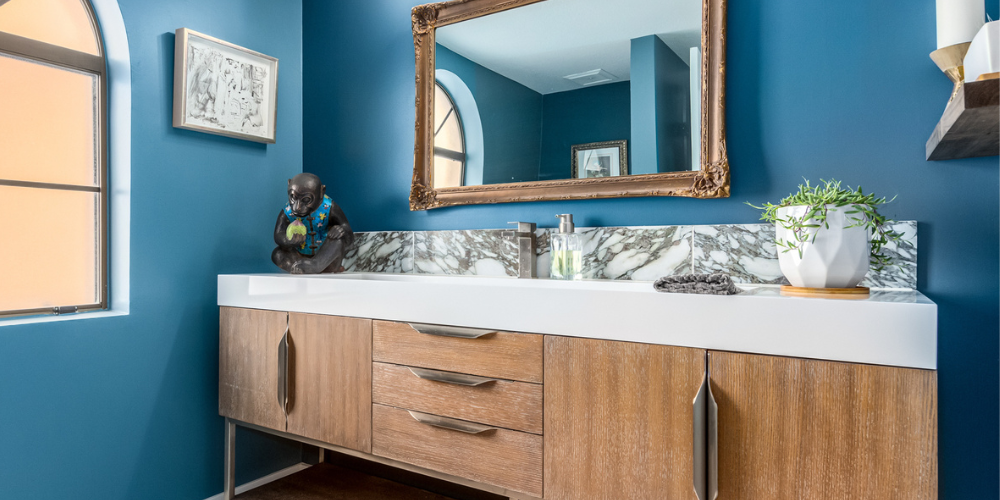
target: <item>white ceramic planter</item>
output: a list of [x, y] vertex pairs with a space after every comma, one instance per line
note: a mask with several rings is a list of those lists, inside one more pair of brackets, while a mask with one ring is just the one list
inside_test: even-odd
[[[865, 277], [869, 269], [870, 244], [868, 231], [863, 227], [844, 228], [853, 223], [844, 212], [852, 208], [848, 206], [839, 208], [829, 205], [828, 218], [829, 230], [825, 227], [804, 229], [809, 232], [809, 239], [804, 243], [799, 243], [801, 254], [795, 249], [788, 251], [781, 247], [777, 248], [780, 270], [793, 286], [817, 288], [851, 288], [857, 286]], [[803, 205], [779, 208], [777, 212], [779, 219], [786, 219], [790, 216], [798, 218], [805, 214], [807, 207]], [[784, 228], [780, 222], [775, 222], [776, 240], [791, 241], [795, 240], [792, 230]], [[816, 233], [814, 242], [811, 236]]]

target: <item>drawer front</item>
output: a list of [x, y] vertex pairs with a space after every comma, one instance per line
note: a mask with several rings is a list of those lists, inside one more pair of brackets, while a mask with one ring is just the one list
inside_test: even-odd
[[[408, 463], [429, 469], [528, 494], [540, 498], [542, 494], [542, 436], [503, 429], [489, 430], [475, 434], [433, 426], [418, 421], [406, 410], [373, 404], [373, 429], [372, 454]], [[434, 418], [426, 414], [420, 418]]]
[[375, 321], [373, 325], [373, 360], [382, 362], [497, 378], [536, 383], [542, 383], [543, 355], [543, 335], [502, 332], [491, 332], [479, 338], [459, 338], [420, 333], [406, 323]]
[[[373, 402], [396, 407], [542, 435], [543, 389], [541, 385], [486, 378], [470, 381], [460, 380], [456, 383], [432, 380], [439, 378], [449, 378], [450, 372], [438, 372], [428, 373], [416, 368], [417, 374], [408, 367], [382, 363], [373, 363]], [[462, 383], [478, 383], [479, 385], [459, 385]]]

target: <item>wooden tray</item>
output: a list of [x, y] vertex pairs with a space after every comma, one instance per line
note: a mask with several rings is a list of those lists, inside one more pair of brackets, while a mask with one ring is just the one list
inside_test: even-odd
[[820, 288], [798, 287], [787, 285], [782, 285], [780, 293], [785, 296], [819, 298], [853, 300], [862, 300], [869, 298], [870, 290], [868, 287], [842, 288]]

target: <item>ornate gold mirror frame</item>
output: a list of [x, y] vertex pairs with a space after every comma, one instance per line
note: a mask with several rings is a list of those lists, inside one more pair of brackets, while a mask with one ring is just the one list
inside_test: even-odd
[[725, 34], [726, 0], [703, 0], [702, 30], [701, 135], [701, 170], [590, 179], [570, 179], [452, 187], [434, 189], [431, 179], [433, 156], [433, 119], [435, 84], [435, 28], [539, 2], [545, 0], [453, 0], [446, 2], [420, 5], [413, 8], [411, 14], [416, 63], [416, 109], [414, 167], [410, 198], [410, 210], [421, 210], [458, 205], [555, 200], [655, 196], [680, 196], [698, 198], [720, 198], [729, 196], [730, 176], [725, 141]]

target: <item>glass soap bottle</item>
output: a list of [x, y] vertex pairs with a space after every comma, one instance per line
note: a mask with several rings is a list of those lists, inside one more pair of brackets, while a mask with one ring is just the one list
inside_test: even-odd
[[552, 235], [550, 247], [551, 264], [550, 277], [553, 279], [578, 280], [582, 278], [582, 253], [583, 247], [581, 237], [574, 232], [573, 214], [560, 214], [556, 217], [560, 219], [559, 232]]

